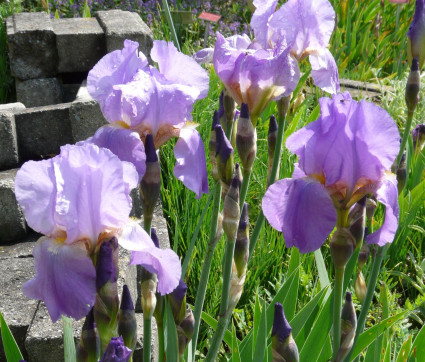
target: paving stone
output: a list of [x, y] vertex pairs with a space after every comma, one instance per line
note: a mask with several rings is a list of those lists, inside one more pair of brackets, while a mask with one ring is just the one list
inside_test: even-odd
[[23, 213], [16, 200], [14, 192], [14, 180], [16, 175], [17, 169], [5, 171], [0, 172], [0, 244], [15, 241], [25, 237], [27, 230]]
[[48, 157], [60, 153], [60, 146], [72, 143], [72, 132], [69, 119], [69, 109], [72, 103], [64, 103], [62, 104], [31, 108], [15, 114], [15, 119], [18, 142], [18, 147], [21, 161], [25, 161], [31, 159], [38, 159]]
[[53, 19], [52, 22], [54, 31], [56, 35], [56, 41], [59, 60], [58, 69], [59, 73], [77, 72], [88, 71], [106, 54], [106, 49], [105, 36], [102, 28], [95, 18], [71, 18], [67, 19]]
[[14, 103], [0, 104], [0, 113], [7, 111], [10, 112], [15, 113], [25, 109], [26, 108], [25, 105], [19, 102]]
[[118, 10], [109, 10], [105, 11], [98, 11], [95, 15], [104, 31], [106, 36], [106, 44], [107, 52], [123, 48], [124, 39], [130, 39], [139, 43], [139, 50], [141, 51], [149, 58], [150, 51], [153, 45], [153, 34], [149, 27], [145, 24], [138, 14], [126, 11]]
[[10, 111], [0, 111], [0, 170], [4, 170], [12, 168], [17, 167], [19, 162], [18, 148], [16, 136], [16, 132], [15, 119], [14, 114]]
[[49, 15], [45, 12], [37, 13], [19, 13], [8, 17], [6, 22], [8, 41], [10, 62], [12, 75], [22, 80], [51, 77], [57, 75], [57, 67], [58, 59], [56, 49], [56, 41], [55, 36]]
[[62, 103], [63, 99], [63, 91], [62, 86], [58, 78], [41, 78], [39, 79], [33, 79], [22, 81], [16, 80], [16, 92], [17, 100], [23, 103], [28, 108]]
[[[5, 246], [0, 246], [0, 309], [19, 347], [25, 358], [27, 358], [24, 344], [27, 331], [34, 316], [38, 305], [38, 301], [26, 297], [22, 292], [22, 284], [34, 276], [33, 265], [32, 251], [38, 235], [32, 234], [23, 242]], [[0, 361], [6, 361], [2, 344], [0, 342]]]

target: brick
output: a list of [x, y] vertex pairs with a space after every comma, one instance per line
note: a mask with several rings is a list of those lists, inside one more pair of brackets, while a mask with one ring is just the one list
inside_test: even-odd
[[17, 167], [19, 162], [18, 147], [17, 143], [16, 134], [15, 118], [13, 113], [9, 111], [0, 111], [0, 170], [4, 170]]
[[33, 79], [22, 81], [16, 80], [16, 90], [17, 100], [23, 103], [27, 108], [57, 104], [62, 103], [63, 99], [63, 91], [62, 86], [58, 78], [42, 78], [38, 79]]
[[6, 22], [8, 41], [10, 62], [12, 75], [22, 80], [53, 77], [57, 74], [57, 63], [56, 41], [55, 36], [49, 15], [45, 12], [37, 13], [19, 13], [8, 17]]
[[102, 28], [95, 18], [72, 18], [68, 19], [52, 19], [54, 33], [56, 34], [56, 43], [59, 60], [58, 69], [59, 73], [78, 72], [89, 71], [106, 53], [106, 49], [105, 36]]

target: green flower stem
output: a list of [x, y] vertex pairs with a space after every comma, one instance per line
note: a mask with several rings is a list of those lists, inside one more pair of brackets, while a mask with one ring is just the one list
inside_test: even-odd
[[332, 342], [333, 356], [332, 360], [335, 361], [340, 346], [341, 334], [341, 319], [342, 301], [343, 287], [345, 267], [340, 268], [336, 268], [335, 271], [334, 299], [333, 312], [333, 328], [332, 330], [333, 338]]
[[218, 221], [218, 216], [220, 208], [221, 196], [221, 186], [220, 181], [217, 181], [214, 188], [213, 205], [211, 219], [209, 239], [200, 278], [195, 301], [194, 314], [195, 323], [193, 337], [192, 336], [193, 354], [193, 359], [194, 361], [201, 318], [201, 313], [203, 308], [206, 290], [209, 278], [210, 271], [214, 253], [218, 240], [217, 241], [216, 236]]
[[249, 184], [252, 171], [252, 167], [250, 170], [243, 170], [243, 178], [240, 191], [240, 196], [239, 200], [240, 206], [240, 211], [242, 214], [242, 211], [246, 197]]
[[216, 357], [217, 355], [228, 324], [231, 316], [232, 315], [232, 311], [228, 311], [225, 315], [220, 315], [217, 325], [217, 327], [210, 347], [208, 351], [208, 353], [205, 359], [205, 362], [212, 362], [216, 361]]
[[158, 361], [161, 362], [165, 361], [165, 347], [164, 330], [164, 326], [162, 321], [160, 322], [157, 320], [158, 335], [159, 355]]
[[151, 317], [150, 317], [145, 318], [144, 316], [143, 331], [143, 361], [150, 361], [151, 359]]
[[[410, 131], [413, 118], [414, 112], [409, 112], [408, 110], [408, 114], [406, 123], [401, 142], [400, 149], [399, 153], [397, 157], [397, 167], [399, 164], [401, 159], [407, 143], [408, 138], [410, 134]], [[408, 167], [407, 164], [406, 167]]]
[[[269, 179], [268, 186], [274, 183], [277, 176], [277, 172], [282, 152], [282, 146], [284, 134], [285, 124], [285, 117], [278, 116], [278, 130], [276, 144], [276, 148], [273, 157], [273, 161]], [[265, 219], [262, 209], [261, 209], [256, 221], [253, 231], [250, 238], [249, 253], [249, 258], [250, 258], [255, 247], [257, 241]]]
[[143, 222], [144, 226], [144, 230], [148, 233], [149, 237], [151, 234], [151, 230], [153, 215], [144, 215], [144, 219]]
[[[364, 329], [367, 316], [372, 300], [380, 270], [383, 259], [390, 244], [388, 244], [382, 247], [379, 247], [373, 263], [372, 271], [368, 281], [368, 285], [367, 290], [366, 297], [364, 302], [357, 322], [357, 326], [356, 333], [352, 348], [349, 353], [346, 357], [344, 361], [349, 362], [354, 348], [359, 337]], [[355, 360], [358, 361], [358, 358]]]

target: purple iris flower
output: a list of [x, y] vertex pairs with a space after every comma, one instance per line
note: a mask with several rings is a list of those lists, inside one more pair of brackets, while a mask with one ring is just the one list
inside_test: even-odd
[[[87, 315], [94, 303], [96, 292], [96, 270], [91, 259], [99, 249], [102, 241], [116, 237], [120, 245], [130, 250], [151, 250], [156, 249], [150, 237], [138, 224], [130, 222], [129, 217], [132, 204], [130, 192], [138, 184], [138, 174], [133, 164], [122, 161], [110, 151], [92, 144], [85, 144], [81, 146], [62, 146], [60, 155], [48, 160], [26, 162], [18, 172], [15, 181], [15, 193], [29, 226], [36, 231], [45, 235], [39, 239], [33, 251], [36, 276], [24, 284], [23, 291], [26, 296], [44, 301], [53, 321], [58, 320], [62, 314], [78, 319]], [[173, 271], [178, 272], [179, 257], [169, 251], [155, 251], [155, 255], [162, 254], [158, 259], [165, 269], [169, 265], [173, 265]], [[179, 281], [178, 277], [164, 282], [177, 286]], [[168, 275], [157, 275], [166, 279]]]
[[419, 58], [419, 66], [421, 69], [425, 59], [425, 0], [416, 0], [416, 5], [415, 10], [414, 17], [410, 26], [407, 34], [408, 38], [408, 52], [409, 62], [411, 62], [413, 58]]
[[382, 245], [392, 242], [398, 225], [398, 195], [396, 178], [389, 171], [399, 151], [400, 139], [398, 129], [395, 123], [385, 110], [371, 103], [362, 100], [358, 103], [350, 98], [350, 94], [346, 92], [329, 98], [320, 98], [321, 115], [319, 119], [296, 132], [288, 138], [286, 144], [289, 150], [298, 155], [299, 161], [292, 178], [280, 180], [269, 187], [262, 201], [263, 212], [272, 227], [282, 232], [288, 247], [296, 246], [303, 253], [314, 251], [322, 245], [336, 224], [338, 214], [349, 209], [366, 194], [374, 194], [379, 202], [386, 206], [385, 219], [381, 228], [366, 237], [368, 243]]
[[[209, 77], [205, 70], [191, 58], [179, 52], [172, 43], [168, 43], [164, 41], [155, 41], [151, 53], [151, 58], [158, 63], [159, 70], [153, 66], [149, 66], [147, 59], [142, 53], [137, 53], [138, 43], [126, 39], [123, 49], [111, 52], [102, 58], [89, 73], [87, 81], [87, 88], [91, 96], [98, 101], [105, 117], [113, 126], [137, 132], [143, 142], [147, 134], [152, 134], [157, 149], [173, 137], [179, 137], [175, 148], [176, 164], [174, 171], [175, 176], [184, 183], [186, 187], [195, 192], [198, 198], [204, 193], [208, 193], [208, 183], [204, 148], [201, 137], [190, 122], [192, 118], [191, 114], [194, 102], [207, 96], [209, 85]], [[139, 161], [139, 175], [141, 179], [144, 169]], [[108, 147], [115, 153], [115, 145], [107, 146], [103, 143], [102, 147]], [[113, 136], [126, 136], [122, 133]], [[107, 129], [102, 132], [114, 132]], [[92, 142], [97, 141], [95, 136]]]
[[121, 337], [112, 337], [110, 342], [105, 351], [99, 362], [128, 362], [130, 357], [132, 353], [131, 349], [127, 348], [124, 344], [123, 338]]
[[284, 40], [291, 47], [291, 55], [299, 62], [308, 56], [312, 68], [311, 72], [315, 85], [327, 92], [334, 94], [339, 91], [339, 82], [337, 65], [332, 55], [328, 49], [330, 38], [335, 25], [335, 11], [328, 0], [289, 0], [276, 11], [278, 0], [257, 0], [253, 2], [257, 9], [252, 16], [251, 23], [256, 39], [265, 50], [272, 47]]

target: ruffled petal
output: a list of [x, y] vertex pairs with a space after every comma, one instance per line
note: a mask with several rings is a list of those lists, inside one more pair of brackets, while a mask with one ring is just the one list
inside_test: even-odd
[[388, 243], [392, 243], [398, 227], [399, 210], [397, 182], [395, 175], [392, 174], [391, 176], [387, 176], [382, 182], [382, 184], [376, 193], [377, 200], [385, 206], [385, 218], [381, 228], [366, 237], [367, 244], [375, 244], [382, 246]]
[[151, 56], [154, 61], [158, 63], [159, 69], [166, 79], [174, 83], [190, 86], [197, 90], [200, 93], [194, 98], [199, 99], [205, 98], [208, 94], [209, 86], [209, 77], [206, 71], [192, 58], [178, 51], [172, 42], [160, 41], [154, 41], [153, 47], [151, 51]]
[[202, 195], [202, 193], [208, 193], [208, 179], [204, 146], [201, 138], [198, 132], [192, 128], [183, 128], [180, 132], [180, 137], [174, 148], [174, 153], [176, 160], [176, 164], [174, 168], [174, 174], [176, 178], [183, 182], [185, 186], [196, 194], [199, 199]]
[[154, 247], [141, 251], [132, 252], [131, 256], [130, 265], [135, 265], [133, 264], [141, 265], [151, 273], [157, 274], [158, 278], [158, 283], [157, 290], [162, 296], [170, 293], [178, 286], [181, 275], [181, 266], [180, 261], [176, 253], [170, 249], [161, 249]]
[[194, 60], [199, 64], [209, 64], [213, 62], [213, 60], [214, 48], [205, 48], [198, 51], [198, 52], [193, 55]]
[[54, 231], [55, 227], [55, 223], [54, 216], [56, 200], [56, 182], [52, 159], [40, 161], [29, 161], [24, 164], [17, 173], [15, 180], [15, 193], [17, 200], [23, 211], [28, 224], [31, 228], [40, 233], [48, 235]]
[[151, 238], [147, 233], [140, 225], [135, 222], [130, 221], [123, 227], [118, 240], [119, 245], [123, 247], [128, 250], [135, 251], [140, 251], [148, 249], [154, 246], [154, 243]]
[[318, 51], [310, 54], [309, 58], [312, 69], [311, 74], [315, 85], [325, 91], [329, 93], [334, 94], [338, 93], [340, 89], [339, 82], [338, 69], [335, 60], [330, 51], [326, 48], [323, 48]]
[[[98, 129], [93, 137], [81, 142], [77, 143], [77, 145], [81, 145], [85, 143], [91, 143], [101, 147], [109, 149], [113, 153], [122, 161], [126, 161], [132, 163], [136, 168], [139, 177], [137, 181], [132, 183], [132, 188], [135, 188], [145, 173], [146, 169], [146, 157], [143, 143], [140, 138], [139, 134], [129, 129], [118, 128], [107, 126]], [[132, 176], [134, 174], [130, 172]]]
[[252, 13], [251, 23], [251, 27], [254, 31], [255, 38], [261, 45], [265, 49], [269, 48], [268, 37], [269, 28], [268, 25], [268, 21], [270, 17], [276, 9], [277, 4], [277, 0], [256, 0], [254, 2], [255, 10], [253, 15]]
[[63, 315], [71, 317], [77, 320], [82, 318], [87, 315], [94, 303], [96, 292], [96, 275], [95, 268], [85, 249], [84, 244], [78, 245], [67, 245], [48, 238], [41, 238], [37, 243], [33, 251], [34, 261], [35, 277], [23, 285], [23, 292], [27, 297], [37, 299], [43, 300], [54, 323]]
[[300, 178], [298, 179], [286, 179], [280, 180], [269, 187], [262, 201], [262, 208], [265, 216], [272, 227], [283, 233], [286, 246], [289, 247], [295, 246], [299, 249], [301, 253], [307, 253], [319, 249], [335, 226], [337, 215], [331, 199], [323, 185], [309, 178]]

